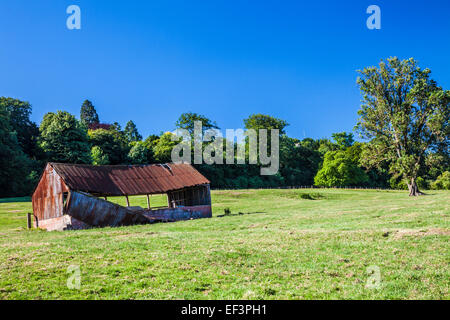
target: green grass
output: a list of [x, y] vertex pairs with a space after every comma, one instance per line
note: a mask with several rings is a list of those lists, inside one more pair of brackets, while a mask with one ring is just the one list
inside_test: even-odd
[[[410, 198], [405, 191], [347, 190], [303, 190], [254, 190], [216, 191], [212, 193], [214, 218], [128, 227], [59, 232], [26, 230], [26, 212], [31, 212], [30, 199], [16, 199], [12, 201], [0, 201], [0, 299], [290, 299], [449, 299], [450, 269], [449, 237], [450, 191], [429, 191], [427, 196]], [[70, 265], [79, 265], [81, 273], [81, 285], [79, 289], [69, 289], [65, 283], [70, 275], [67, 270]], [[381, 274], [380, 288], [366, 288], [370, 266], [377, 266]], [[132, 197], [131, 205], [147, 206], [145, 197]], [[153, 197], [152, 202], [163, 205], [166, 200], [162, 197]], [[225, 208], [230, 208], [231, 214], [222, 217]]]

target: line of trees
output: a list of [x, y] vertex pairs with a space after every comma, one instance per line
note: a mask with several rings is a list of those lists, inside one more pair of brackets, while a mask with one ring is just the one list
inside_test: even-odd
[[[245, 129], [278, 129], [280, 136], [280, 170], [275, 176], [260, 176], [260, 165], [241, 164], [225, 165], [195, 165], [212, 183], [214, 188], [252, 188], [312, 185], [333, 187], [340, 186], [389, 187], [399, 189], [409, 189], [411, 195], [421, 195], [419, 188], [450, 189], [449, 125], [450, 103], [450, 92], [442, 89], [432, 80], [428, 69], [421, 70], [413, 59], [400, 61], [396, 58], [390, 58], [379, 65], [362, 70], [357, 81], [363, 97], [356, 131], [366, 138], [366, 142], [356, 142], [352, 133], [342, 132], [333, 134], [331, 139], [296, 139], [287, 135], [285, 129], [289, 124], [284, 120], [262, 114], [254, 114], [243, 120]], [[66, 111], [48, 112], [38, 126], [30, 120], [31, 104], [12, 98], [0, 97], [0, 197], [27, 195], [31, 193], [38, 180], [46, 162], [78, 163], [100, 165], [163, 163], [171, 161], [172, 148], [177, 144], [169, 131], [143, 138], [133, 121], [128, 121], [124, 129], [116, 122], [112, 124], [102, 123], [92, 102], [86, 99], [81, 106], [79, 119]], [[193, 135], [194, 121], [201, 121], [204, 129], [220, 129], [216, 122], [202, 115], [190, 112], [181, 114], [174, 128], [186, 129]]]

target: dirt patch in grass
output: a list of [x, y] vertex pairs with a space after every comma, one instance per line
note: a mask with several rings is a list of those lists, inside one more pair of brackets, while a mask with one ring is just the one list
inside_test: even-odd
[[400, 239], [406, 236], [420, 236], [418, 237], [437, 235], [445, 235], [450, 236], [450, 231], [449, 229], [439, 228], [433, 228], [431, 229], [425, 230], [421, 229], [417, 230], [418, 229], [401, 229], [397, 231], [394, 235], [395, 240], [396, 239]]
[[159, 236], [159, 233], [157, 232], [142, 232], [140, 233], [128, 233], [115, 235], [114, 238], [119, 239], [125, 238], [126, 239], [137, 238], [141, 238], [154, 237]]

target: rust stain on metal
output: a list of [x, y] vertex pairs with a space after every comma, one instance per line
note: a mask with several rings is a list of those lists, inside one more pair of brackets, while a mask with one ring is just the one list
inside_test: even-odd
[[211, 183], [189, 164], [141, 165], [96, 166], [50, 163], [50, 166], [54, 168], [70, 189], [106, 196], [135, 195], [156, 194], [165, 193], [169, 191]]
[[[175, 164], [128, 166], [96, 166], [48, 163], [32, 198], [35, 226], [41, 226], [48, 230], [55, 230], [78, 229], [90, 227], [121, 226], [156, 222], [161, 221], [172, 221], [211, 217], [211, 202], [209, 181], [189, 164]], [[114, 204], [106, 200], [107, 196], [145, 195], [166, 193], [168, 197], [168, 208], [156, 210], [150, 210], [142, 208], [129, 208]], [[97, 198], [105, 196], [105, 200]]]
[[130, 210], [126, 208], [116, 204], [78, 192], [71, 192], [65, 207], [64, 213], [69, 215], [91, 226], [102, 227], [110, 226], [113, 227], [148, 223], [148, 219], [141, 214]]
[[63, 215], [63, 193], [70, 191], [64, 182], [51, 166], [47, 165], [43, 173], [40, 181], [32, 197], [32, 201], [34, 216], [39, 219], [44, 219], [55, 218]]

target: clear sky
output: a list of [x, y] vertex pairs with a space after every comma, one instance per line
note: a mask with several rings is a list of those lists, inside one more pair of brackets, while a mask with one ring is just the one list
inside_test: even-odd
[[[357, 69], [377, 64], [382, 57], [417, 58], [422, 67], [429, 67], [438, 83], [450, 90], [450, 0], [408, 1], [393, 0], [325, 1], [277, 1], [213, 0], [131, 1], [0, 0], [0, 96], [8, 96], [29, 101], [33, 107], [32, 120], [40, 123], [44, 113], [63, 109], [79, 116], [79, 108], [85, 98], [94, 102], [102, 122], [110, 123], [117, 121], [123, 125], [130, 119], [134, 120], [143, 136], [173, 129], [175, 121], [182, 112], [198, 112], [216, 121], [222, 129], [243, 127], [242, 119], [253, 113], [265, 113], [285, 119], [290, 123], [286, 133], [294, 137], [329, 137], [333, 132], [352, 131], [356, 121], [361, 96], [356, 85]], [[81, 9], [81, 30], [69, 30], [66, 26], [66, 7], [76, 3]], [[366, 7], [376, 3], [381, 9], [381, 30], [369, 30], [366, 26]]]

